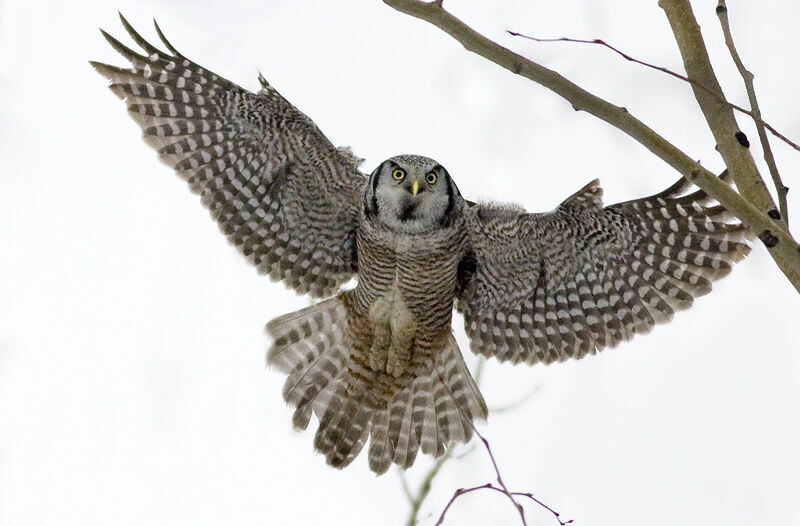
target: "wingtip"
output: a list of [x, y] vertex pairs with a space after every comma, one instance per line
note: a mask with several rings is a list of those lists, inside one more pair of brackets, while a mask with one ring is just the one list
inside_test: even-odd
[[125, 17], [119, 9], [118, 12], [118, 16], [120, 20], [120, 21], [125, 28], [125, 29], [129, 31], [133, 29], [132, 26]]
[[169, 41], [164, 34], [159, 25], [155, 17], [153, 17], [153, 22], [155, 30], [159, 38], [166, 48], [172, 53], [176, 56], [181, 58], [185, 58]]
[[98, 73], [106, 77], [106, 76], [103, 71], [104, 69], [107, 65], [97, 61], [89, 60], [88, 62], [93, 69]]

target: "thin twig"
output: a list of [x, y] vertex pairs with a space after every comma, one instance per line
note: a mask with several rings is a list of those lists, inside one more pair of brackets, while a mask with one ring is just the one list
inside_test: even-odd
[[[473, 425], [473, 429], [475, 433], [484, 445], [490, 458], [493, 467], [495, 471], [497, 481], [501, 488], [503, 493], [510, 499], [518, 511], [523, 525], [527, 526], [525, 521], [524, 508], [516, 500], [513, 495], [508, 489], [503, 480], [495, 458], [487, 440]], [[555, 515], [558, 519], [558, 514]]]
[[[571, 523], [572, 521], [563, 522], [560, 517], [560, 514], [534, 497], [531, 493], [513, 492], [509, 491], [503, 480], [497, 463], [487, 439], [478, 431], [469, 415], [465, 415], [457, 403], [455, 404], [461, 415], [462, 421], [468, 423], [475, 434], [482, 442], [489, 456], [495, 472], [497, 482], [501, 488], [496, 488], [490, 483], [465, 490], [463, 488], [456, 490], [437, 521], [436, 526], [440, 526], [443, 522], [447, 512], [457, 498], [464, 494], [484, 488], [499, 491], [506, 495], [518, 512], [523, 526], [527, 526], [524, 509], [522, 505], [515, 499], [515, 496], [524, 496], [530, 498], [555, 516], [561, 526]], [[437, 375], [441, 383], [449, 393], [454, 403], [456, 399], [448, 384], [437, 370]], [[480, 358], [478, 374], [482, 371], [483, 364], [483, 360]]]
[[408, 488], [404, 474], [401, 475], [406, 493], [409, 498], [411, 506], [411, 512], [407, 521], [407, 526], [414, 526], [419, 522], [417, 518], [421, 507], [431, 490], [433, 481], [442, 467], [453, 455], [454, 446], [451, 446], [442, 457], [437, 460], [434, 465], [426, 475], [419, 487], [416, 496], [413, 496]]
[[788, 211], [786, 195], [789, 189], [782, 182], [765, 129], [764, 123], [761, 117], [761, 113], [754, 86], [754, 75], [746, 69], [736, 48], [733, 39], [728, 18], [728, 12], [725, 0], [719, 0], [716, 10], [727, 47], [738, 70], [743, 79], [750, 103], [752, 114], [762, 147], [764, 158], [769, 170], [778, 195], [780, 214], [788, 231]]
[[[456, 491], [444, 510], [442, 515], [439, 520], [442, 521], [448, 509], [457, 498], [464, 494], [483, 489], [493, 490], [500, 493], [504, 493], [503, 490], [492, 485], [492, 483], [487, 483], [482, 485], [469, 488], [462, 488]], [[512, 492], [511, 495], [516, 496], [525, 497], [530, 499], [556, 516], [562, 526], [573, 523], [573, 519], [562, 522], [557, 512], [537, 499], [530, 493], [516, 492]], [[437, 525], [442, 523], [437, 521]]]
[[473, 443], [465, 452], [458, 455], [453, 455], [453, 459], [459, 460], [464, 458], [471, 454], [475, 449], [476, 446]]
[[694, 79], [685, 76], [661, 66], [659, 66], [637, 59], [613, 46], [601, 39], [594, 39], [590, 40], [565, 37], [557, 38], [539, 38], [512, 31], [506, 31], [511, 35], [538, 42], [566, 42], [599, 45], [607, 48], [619, 55], [624, 59], [667, 74], [702, 89], [721, 103], [751, 117], [757, 124], [767, 129], [777, 137], [796, 150], [800, 152], [800, 145], [794, 142], [778, 131], [771, 125], [763, 120], [760, 114], [753, 110], [748, 110], [725, 99], [706, 86]]
[[506, 405], [488, 409], [491, 414], [498, 414], [506, 412], [511, 410], [517, 408], [526, 403], [540, 390], [540, 386], [536, 386], [536, 387], [527, 392], [525, 395], [510, 403]]
[[405, 473], [402, 469], [398, 469], [398, 474], [401, 480], [402, 489], [410, 504], [413, 506], [415, 499], [412, 493], [406, 477]]
[[496, 475], [496, 479], [499, 487], [495, 486], [490, 482], [482, 485], [469, 488], [459, 488], [454, 493], [443, 510], [435, 526], [443, 524], [446, 514], [457, 499], [463, 495], [477, 490], [486, 489], [492, 490], [503, 494], [507, 496], [515, 506], [520, 516], [522, 524], [527, 526], [523, 507], [514, 497], [525, 497], [531, 500], [552, 514], [558, 521], [560, 526], [564, 526], [573, 522], [573, 520], [562, 521], [559, 513], [538, 499], [528, 492], [515, 492], [509, 491], [503, 480], [497, 463], [487, 439], [473, 426], [473, 430], [484, 445], [492, 463]]

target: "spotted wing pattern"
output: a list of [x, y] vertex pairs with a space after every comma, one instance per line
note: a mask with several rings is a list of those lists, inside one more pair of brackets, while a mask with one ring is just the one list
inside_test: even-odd
[[356, 274], [355, 234], [366, 177], [357, 169], [358, 161], [348, 150], [335, 148], [311, 120], [286, 100], [260, 76], [262, 88], [256, 95], [184, 58], [165, 38], [156, 24], [156, 29], [169, 53], [152, 46], [122, 18], [123, 26], [145, 55], [130, 49], [103, 31], [104, 38], [132, 65], [128, 69], [92, 62], [93, 66], [111, 81], [110, 89], [126, 102], [129, 112], [142, 127], [145, 140], [156, 149], [162, 160], [176, 171], [200, 197], [231, 243], [264, 273], [282, 281], [300, 293], [309, 293], [317, 297], [330, 295]]
[[660, 194], [602, 208], [602, 191], [596, 179], [548, 214], [530, 214], [519, 208], [490, 204], [478, 204], [469, 209], [471, 250], [460, 266], [460, 288], [457, 294], [457, 306], [463, 313], [473, 352], [511, 362], [546, 363], [581, 357], [650, 331], [655, 324], [669, 321], [675, 312], [690, 307], [694, 298], [711, 292], [711, 282], [728, 274], [732, 266], [749, 252], [749, 232], [742, 224], [728, 222], [726, 211], [701, 191], [686, 193], [692, 186], [683, 179]]

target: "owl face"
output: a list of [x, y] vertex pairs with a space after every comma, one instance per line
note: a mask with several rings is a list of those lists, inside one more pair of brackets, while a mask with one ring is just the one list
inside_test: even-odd
[[421, 233], [450, 225], [461, 210], [462, 199], [448, 172], [436, 161], [427, 157], [412, 155], [400, 155], [388, 159], [379, 165], [371, 175], [365, 198], [365, 212], [368, 217], [376, 219], [380, 223], [392, 230], [407, 233]]

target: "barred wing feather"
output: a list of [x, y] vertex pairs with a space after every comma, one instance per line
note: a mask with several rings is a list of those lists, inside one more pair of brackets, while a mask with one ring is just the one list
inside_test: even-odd
[[318, 297], [330, 295], [356, 274], [355, 234], [365, 177], [357, 168], [358, 160], [348, 151], [334, 147], [310, 119], [292, 105], [260, 76], [262, 88], [256, 95], [184, 58], [165, 38], [156, 24], [156, 29], [169, 54], [148, 43], [121, 17], [124, 28], [146, 54], [134, 51], [102, 31], [111, 46], [132, 64], [129, 69], [93, 62], [93, 66], [111, 81], [110, 89], [126, 102], [129, 112], [142, 127], [145, 140], [158, 151], [159, 157], [176, 171], [201, 198], [224, 234], [258, 269], [297, 291]]
[[683, 179], [660, 194], [602, 208], [602, 190], [595, 179], [549, 214], [529, 214], [518, 208], [492, 204], [479, 204], [469, 208], [471, 251], [461, 263], [457, 306], [463, 313], [473, 352], [511, 362], [546, 363], [581, 357], [650, 331], [655, 324], [668, 322], [677, 311], [688, 308], [696, 297], [709, 293], [713, 281], [729, 274], [733, 264], [748, 254], [750, 233], [743, 224], [729, 221], [725, 209], [715, 204], [702, 190], [686, 194], [691, 185]]

